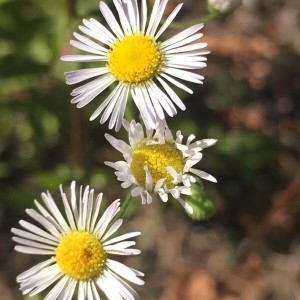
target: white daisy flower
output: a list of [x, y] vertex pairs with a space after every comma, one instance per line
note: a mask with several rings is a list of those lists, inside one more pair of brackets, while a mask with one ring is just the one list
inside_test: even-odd
[[202, 49], [207, 45], [198, 41], [204, 35], [199, 32], [203, 24], [194, 25], [166, 40], [159, 40], [162, 34], [173, 20], [181, 8], [182, 4], [177, 5], [160, 27], [163, 14], [169, 0], [156, 0], [148, 21], [147, 16], [147, 7], [146, 0], [142, 0], [140, 8], [136, 0], [112, 0], [118, 15], [118, 20], [114, 15], [111, 10], [104, 2], [100, 2], [100, 11], [106, 21], [108, 28], [94, 19], [84, 20], [79, 30], [84, 34], [74, 33], [75, 40], [70, 41], [71, 45], [89, 54], [82, 55], [64, 55], [61, 59], [65, 61], [78, 62], [91, 62], [95, 63], [95, 68], [80, 69], [66, 73], [66, 83], [71, 85], [90, 80], [92, 80], [74, 89], [70, 95], [74, 97], [71, 102], [76, 103], [78, 108], [82, 108], [110, 86], [115, 86], [108, 96], [98, 107], [89, 119], [93, 120], [101, 114], [100, 123], [104, 124], [110, 117], [109, 128], [118, 130], [121, 128], [127, 101], [130, 95], [136, 105], [147, 128], [154, 128], [157, 121], [165, 118], [165, 111], [169, 116], [173, 116], [177, 113], [176, 106], [185, 111], [185, 106], [171, 86], [181, 89], [189, 93], [193, 93], [191, 89], [181, 82], [184, 81], [202, 84], [203, 76], [190, 71], [200, 69], [206, 66], [204, 55], [210, 52]]
[[87, 187], [83, 190], [81, 185], [79, 198], [76, 193], [74, 181], [70, 187], [71, 193], [69, 201], [61, 186], [60, 190], [64, 209], [60, 210], [49, 192], [41, 194], [44, 206], [35, 200], [36, 209], [27, 209], [26, 213], [40, 225], [38, 226], [21, 219], [20, 224], [24, 229], [12, 228], [13, 240], [18, 244], [14, 249], [22, 253], [48, 256], [48, 258], [18, 276], [17, 281], [23, 294], [35, 295], [53, 285], [54, 285], [44, 299], [52, 300], [59, 299], [71, 300], [73, 296], [79, 299], [100, 299], [100, 289], [104, 292], [108, 299], [134, 299], [139, 296], [126, 281], [141, 285], [145, 282], [138, 277], [145, 275], [144, 274], [110, 258], [110, 255], [138, 255], [140, 250], [130, 248], [136, 244], [128, 239], [140, 235], [140, 232], [125, 233], [114, 238], [110, 237], [118, 230], [122, 223], [121, 219], [110, 224], [119, 210], [120, 201], [116, 200], [100, 216], [100, 207], [102, 199], [102, 192], [94, 201], [94, 190]]
[[135, 197], [140, 196], [143, 204], [152, 202], [152, 197], [158, 195], [162, 201], [167, 202], [169, 194], [180, 202], [189, 214], [192, 214], [193, 210], [191, 206], [181, 198], [181, 195], [191, 195], [191, 184], [196, 182], [196, 176], [216, 183], [216, 178], [207, 173], [192, 167], [202, 159], [202, 150], [215, 144], [216, 139], [205, 139], [193, 142], [195, 135], [190, 135], [184, 145], [183, 140], [183, 136], [179, 130], [176, 134], [176, 139], [174, 139], [171, 132], [164, 121], [159, 123], [155, 130], [148, 130], [145, 137], [144, 131], [140, 123], [133, 121], [129, 124], [124, 120], [124, 126], [128, 133], [129, 139], [129, 144], [117, 139], [107, 133], [105, 136], [112, 146], [123, 154], [125, 161], [109, 162], [105, 162], [105, 164], [115, 169], [115, 173], [123, 188], [134, 186], [132, 190], [131, 195]]

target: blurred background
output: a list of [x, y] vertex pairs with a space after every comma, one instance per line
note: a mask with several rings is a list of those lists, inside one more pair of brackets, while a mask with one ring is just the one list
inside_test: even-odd
[[[208, 138], [219, 139], [216, 145], [203, 151], [204, 157], [198, 167], [219, 179], [217, 184], [204, 182], [205, 190], [216, 200], [217, 212], [211, 218], [201, 221], [192, 221], [175, 201], [169, 200], [166, 206], [160, 201], [144, 207], [137, 198], [126, 215], [125, 230], [139, 230], [143, 234], [136, 240], [143, 254], [124, 261], [145, 273], [145, 286], [136, 288], [143, 299], [178, 300], [283, 300], [300, 299], [300, 62], [300, 6], [297, 0], [245, 0], [233, 12], [206, 23], [203, 40], [209, 45], [208, 67], [199, 72], [206, 77], [203, 86], [191, 85], [194, 92], [192, 96], [179, 92], [187, 107], [186, 112], [179, 112], [176, 118], [167, 120], [174, 133], [180, 129], [186, 135], [195, 134], [197, 139]], [[98, 8], [98, 0], [68, 0], [64, 1], [36, 0], [0, 0], [0, 296], [2, 300], [28, 299], [20, 294], [14, 278], [38, 261], [37, 257], [15, 253], [9, 228], [18, 226], [19, 219], [28, 219], [23, 210], [33, 206], [33, 199], [39, 200], [41, 192], [48, 190], [59, 200], [59, 184], [63, 184], [67, 192], [72, 179], [79, 184], [89, 184], [98, 191], [104, 191], [108, 202], [126, 195], [110, 168], [104, 166], [105, 159], [113, 161], [121, 158], [117, 151], [113, 151], [103, 136], [108, 131], [107, 124], [99, 125], [97, 120], [90, 122], [89, 117], [101, 100], [101, 96], [81, 110], [70, 104], [71, 88], [64, 83], [64, 72], [82, 67], [78, 64], [60, 62], [60, 56], [75, 51], [69, 45], [69, 39], [83, 18], [94, 17], [102, 21]], [[206, 1], [186, 0], [174, 27], [165, 33], [171, 35], [178, 31], [178, 21], [184, 29], [190, 22], [208, 14]], [[167, 9], [169, 14], [180, 1], [170, 0]], [[112, 134], [124, 139], [124, 131]], [[41, 295], [30, 299], [43, 299]]]

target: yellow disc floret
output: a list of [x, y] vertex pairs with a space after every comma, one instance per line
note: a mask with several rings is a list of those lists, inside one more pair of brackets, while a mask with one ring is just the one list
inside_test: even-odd
[[120, 81], [124, 83], [133, 84], [141, 83], [150, 79], [155, 75], [159, 68], [161, 63], [161, 53], [157, 42], [151, 37], [140, 34], [134, 34], [132, 35], [126, 36], [122, 39], [114, 44], [108, 55], [108, 65], [112, 74]]
[[150, 144], [152, 145], [141, 144], [134, 149], [130, 168], [132, 173], [138, 182], [141, 186], [145, 187], [146, 173], [145, 175], [144, 166], [147, 166], [152, 176], [153, 186], [157, 183], [158, 180], [162, 178], [166, 178], [165, 182], [164, 182], [167, 187], [170, 188], [174, 187], [173, 178], [166, 169], [166, 167], [170, 166], [174, 168], [178, 173], [183, 171], [184, 163], [183, 157], [181, 151], [177, 149], [174, 144]]
[[99, 239], [93, 234], [88, 232], [78, 231], [72, 231], [74, 232], [67, 233], [61, 240], [56, 250], [56, 261], [59, 267], [63, 273], [77, 280], [88, 280], [93, 278], [100, 274], [103, 270], [106, 264], [106, 260], [107, 256]]

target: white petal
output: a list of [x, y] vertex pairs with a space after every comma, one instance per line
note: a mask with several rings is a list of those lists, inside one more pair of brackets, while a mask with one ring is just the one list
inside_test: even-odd
[[123, 221], [124, 220], [120, 219], [118, 220], [113, 224], [102, 238], [102, 240], [103, 242], [113, 234], [119, 229], [123, 222]]
[[168, 54], [180, 53], [184, 53], [189, 51], [193, 51], [199, 49], [201, 49], [207, 46], [207, 44], [205, 43], [195, 43], [193, 44], [187, 45], [185, 46], [172, 49], [168, 49]]
[[153, 108], [155, 112], [155, 113], [159, 118], [160, 119], [164, 119], [164, 114], [163, 110], [161, 106], [161, 104], [156, 95], [152, 88], [153, 84], [151, 85], [149, 85], [145, 91], [144, 89], [144, 100], [146, 103], [150, 103], [150, 101], [153, 105]]
[[62, 62], [63, 61], [65, 61], [74, 62], [72, 61], [83, 62], [100, 61], [102, 60], [100, 55], [65, 55], [61, 57]]
[[126, 153], [131, 153], [131, 148], [128, 144], [121, 140], [117, 139], [114, 137], [108, 134], [105, 134], [104, 136], [113, 147], [117, 150], [123, 154]]
[[203, 155], [201, 152], [197, 152], [193, 154], [194, 155], [189, 156], [185, 163], [184, 169], [185, 168], [186, 170], [190, 170], [190, 168], [196, 164], [202, 159]]
[[147, 19], [147, 5], [146, 0], [142, 0], [141, 3], [142, 1], [141, 7], [142, 5], [141, 14], [141, 32], [145, 32], [146, 25]]
[[[82, 26], [82, 25], [79, 26], [79, 30], [86, 35], [98, 41], [103, 44], [110, 46], [112, 42], [110, 42], [110, 41], [104, 33], [100, 30], [100, 32], [97, 28], [95, 31], [95, 26], [93, 25], [88, 21], [84, 19], [83, 22], [86, 26]], [[103, 47], [103, 52], [104, 52], [106, 48]], [[90, 38], [85, 38], [88, 39]], [[107, 49], [106, 52], [107, 54]], [[94, 29], [91, 29], [92, 28]], [[115, 38], [114, 39], [115, 41]]]
[[135, 121], [132, 121], [128, 129], [129, 141], [131, 147], [133, 148], [143, 140], [145, 136], [144, 137], [144, 132], [143, 128], [140, 123], [137, 123], [136, 125]]
[[99, 37], [100, 37], [102, 42], [106, 44], [110, 47], [116, 40], [115, 36], [108, 30], [107, 30], [105, 26], [104, 26], [96, 20], [93, 18], [91, 18], [90, 21], [91, 24], [98, 28], [99, 33]]
[[[96, 43], [88, 38], [76, 32], [73, 33], [73, 34], [76, 39], [82, 43], [101, 52], [100, 54], [105, 55], [108, 53], [107, 49], [97, 43]], [[102, 35], [103, 37], [103, 34]]]
[[118, 236], [107, 241], [105, 241], [103, 242], [103, 246], [111, 245], [112, 244], [129, 239], [130, 238], [137, 236], [141, 234], [141, 232], [132, 232], [128, 233]]
[[192, 214], [193, 212], [193, 208], [185, 201], [179, 197], [179, 198], [176, 199], [179, 201], [179, 202], [187, 212], [188, 214]]
[[69, 85], [75, 84], [88, 79], [98, 76], [103, 75], [108, 73], [108, 69], [105, 67], [103, 68], [95, 68], [83, 69], [71, 71], [65, 73], [66, 79], [66, 83]]
[[174, 49], [172, 48], [176, 45], [176, 49], [177, 48], [181, 46], [186, 45], [200, 39], [203, 35], [202, 33], [197, 33], [199, 34], [194, 34], [181, 40], [177, 42], [176, 43], [176, 44], [173, 44], [173, 47], [169, 47], [167, 51], [165, 50], [169, 55], [169, 52], [170, 54], [169, 49]]
[[202, 83], [203, 76], [200, 75], [192, 72], [187, 71], [174, 68], [167, 68], [163, 71], [168, 74], [186, 81], [194, 82], [195, 83], [202, 84], [203, 82]]
[[[129, 92], [129, 88], [123, 88], [121, 91], [120, 95], [118, 96], [117, 101], [112, 112], [111, 117], [110, 115], [109, 129], [111, 129], [115, 126], [116, 131], [117, 131], [121, 128], [127, 102]], [[100, 123], [102, 123], [105, 118], [106, 111], [108, 111], [108, 105], [103, 114], [103, 120], [101, 117]]]
[[42, 242], [42, 243], [47, 244], [54, 246], [57, 246], [57, 241], [54, 241], [39, 235], [30, 233], [26, 231], [14, 228], [12, 228], [11, 231], [14, 234], [27, 239], [30, 240]]
[[180, 109], [184, 111], [186, 108], [184, 104], [175, 92], [169, 86], [162, 78], [158, 77], [157, 78], [158, 80], [162, 85], [166, 91], [170, 98]]
[[163, 33], [173, 20], [174, 19], [181, 8], [183, 4], [182, 3], [178, 5], [177, 5], [170, 15], [168, 17], [164, 22], [160, 29], [159, 30], [155, 35], [155, 40], [157, 40], [159, 36]]
[[145, 102], [143, 98], [143, 90], [140, 88], [133, 88], [131, 93], [134, 101], [137, 107], [141, 114], [141, 116], [144, 121], [146, 128], [154, 128], [156, 123], [156, 116], [153, 108], [150, 104]]
[[108, 78], [106, 79], [108, 80], [103, 81], [99, 87], [96, 87], [90, 90], [89, 92], [85, 92], [80, 95], [77, 96], [71, 100], [71, 103], [77, 103], [76, 107], [81, 108], [83, 107], [89, 103], [104, 90], [110, 86], [113, 81]]
[[204, 139], [202, 140], [197, 141], [194, 143], [189, 145], [190, 148], [191, 146], [194, 150], [194, 148], [199, 149], [198, 151], [200, 151], [206, 148], [213, 146], [217, 141], [216, 139]]
[[101, 205], [103, 197], [103, 193], [99, 193], [95, 201], [94, 209], [93, 211], [93, 215], [91, 219], [90, 225], [90, 229], [93, 233], [99, 214]]
[[69, 286], [67, 283], [69, 280], [70, 279], [66, 276], [65, 276], [61, 278], [50, 291], [46, 296], [44, 299], [45, 300], [49, 300], [58, 299], [64, 289], [66, 289], [65, 290], [69, 288]]
[[[149, 94], [152, 96], [150, 97], [157, 100], [154, 101], [156, 101], [162, 106], [169, 116], [174, 116], [177, 112], [175, 107], [171, 101], [165, 93], [155, 84], [151, 84], [149, 87]], [[160, 114], [159, 117], [160, 121], [164, 119], [164, 114]]]
[[118, 13], [120, 22], [124, 33], [128, 34], [132, 33], [132, 30], [128, 19], [125, 13], [124, 8], [121, 4], [122, 2], [118, 0], [115, 0], [113, 1]]
[[215, 178], [211, 175], [203, 171], [192, 168], [190, 168], [190, 172], [198, 176], [203, 179], [208, 180], [212, 182], [217, 182], [216, 178]]
[[129, 268], [123, 264], [119, 262], [109, 259], [107, 259], [107, 264], [110, 269], [111, 269], [117, 274], [121, 276], [127, 280], [139, 285], [145, 284], [144, 283], [144, 281], [136, 276], [135, 272], [134, 272]]
[[46, 250], [48, 250], [54, 253], [56, 247], [51, 246], [53, 245], [49, 245], [42, 243], [38, 243], [38, 242], [14, 236], [12, 239], [17, 243], [23, 245], [28, 246], [34, 248]]
[[138, 186], [134, 188], [133, 188], [131, 192], [131, 195], [134, 197], [138, 197], [142, 195], [143, 191], [142, 187]]
[[152, 191], [153, 186], [153, 182], [152, 175], [147, 166], [145, 164], [144, 168], [145, 174], [146, 172], [145, 182], [145, 186], [147, 191]]
[[58, 236], [54, 236], [50, 234], [42, 229], [41, 229], [35, 225], [32, 224], [26, 221], [22, 220], [20, 220], [19, 223], [22, 227], [36, 235], [46, 238], [53, 241], [57, 243], [60, 239], [60, 235]]
[[107, 228], [109, 224], [118, 211], [119, 211], [120, 201], [121, 200], [117, 199], [107, 208], [101, 217], [98, 223], [95, 228], [95, 232], [99, 237], [101, 239]]
[[26, 213], [43, 226], [49, 233], [58, 238], [60, 238], [61, 234], [57, 229], [57, 227], [55, 226], [48, 220], [44, 217], [38, 213], [33, 209], [26, 209]]
[[40, 272], [46, 267], [54, 263], [54, 261], [51, 257], [51, 259], [48, 259], [37, 264], [24, 272], [17, 276], [16, 281], [19, 282], [25, 281], [29, 278], [30, 278], [36, 274]]
[[140, 18], [138, 5], [137, 0], [132, 0], [134, 1], [130, 1], [126, 2], [128, 10], [128, 15], [133, 32], [140, 32]]
[[174, 36], [163, 42], [162, 42], [161, 46], [162, 46], [164, 50], [173, 49], [171, 48], [177, 47], [176, 44], [181, 41], [192, 35], [198, 31], [203, 27], [203, 24], [196, 24], [182, 31]]
[[163, 14], [165, 10], [168, 0], [162, 0], [158, 7], [157, 5], [155, 4], [160, 2], [160, 0], [157, 0], [154, 4], [153, 8], [149, 22], [148, 28], [146, 34], [151, 35], [149, 36], [154, 36], [158, 26], [161, 20]]
[[124, 87], [123, 85], [119, 83], [113, 90], [109, 95], [100, 105], [94, 112], [90, 118], [90, 120], [93, 120], [98, 117], [109, 104], [111, 101], [115, 101], [116, 98], [120, 95], [121, 91]]
[[[105, 89], [116, 80], [109, 74], [105, 74], [107, 75], [102, 76], [79, 87], [74, 89], [71, 94], [73, 96], [79, 95], [78, 97], [82, 96], [83, 95], [92, 94], [94, 90], [95, 91], [99, 91], [97, 92], [100, 93]], [[76, 100], [78, 101], [73, 100], [73, 104], [74, 103], [80, 102], [80, 100]], [[75, 96], [74, 100], [76, 98]]]
[[[53, 224], [55, 225], [55, 223], [59, 224], [60, 230], [65, 232], [70, 230], [70, 228], [66, 221], [65, 220], [64, 216], [62, 215], [50, 193], [48, 192], [47, 194], [43, 193], [42, 192], [41, 196], [43, 200], [50, 212], [51, 212], [52, 216], [48, 213], [45, 211], [43, 215], [49, 220], [53, 220]], [[42, 207], [36, 200], [35, 202], [36, 206], [41, 209]]]
[[168, 75], [163, 73], [160, 74], [160, 75], [173, 84], [181, 89], [182, 89], [191, 94], [193, 94], [193, 91], [189, 88], [176, 80]]
[[75, 40], [70, 40], [70, 44], [74, 47], [75, 47], [83, 51], [98, 55], [100, 59], [105, 60], [107, 59], [107, 56], [105, 52], [95, 49], [87, 45]]
[[107, 23], [116, 36], [120, 39], [122, 38], [123, 34], [122, 30], [119, 25], [118, 22], [109, 8], [106, 4], [106, 3], [101, 1], [99, 5], [100, 10]]

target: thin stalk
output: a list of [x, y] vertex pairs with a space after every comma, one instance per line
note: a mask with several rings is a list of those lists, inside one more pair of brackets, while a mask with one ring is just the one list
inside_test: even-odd
[[120, 210], [114, 218], [115, 220], [120, 219], [122, 219], [125, 213], [125, 212], [129, 205], [131, 198], [132, 200], [131, 192], [128, 192], [125, 199], [121, 202]]

